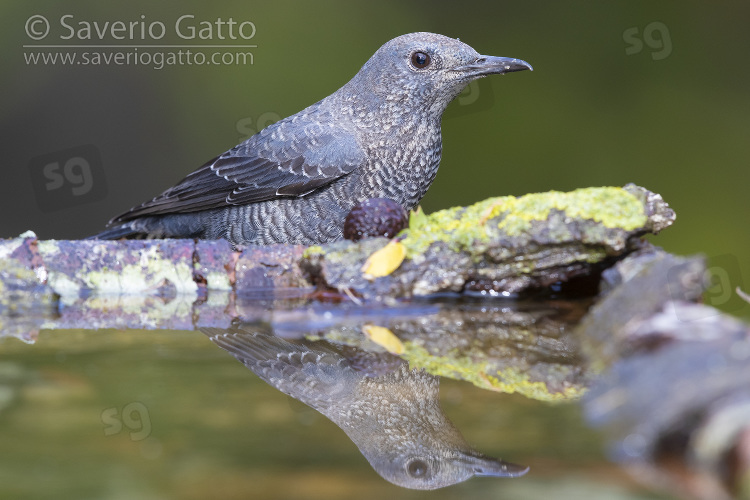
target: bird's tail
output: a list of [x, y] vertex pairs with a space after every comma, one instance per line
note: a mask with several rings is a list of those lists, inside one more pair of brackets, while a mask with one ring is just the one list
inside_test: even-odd
[[136, 239], [181, 238], [199, 238], [204, 237], [204, 214], [198, 212], [185, 214], [171, 214], [163, 216], [144, 217], [121, 223], [115, 223], [101, 232], [87, 239], [115, 240], [123, 238]]
[[133, 224], [129, 223], [124, 224], [108, 228], [97, 234], [90, 236], [84, 239], [90, 240], [94, 239], [105, 240], [114, 240], [123, 238], [134, 239], [138, 239], [146, 237], [147, 235], [140, 231], [133, 228]]

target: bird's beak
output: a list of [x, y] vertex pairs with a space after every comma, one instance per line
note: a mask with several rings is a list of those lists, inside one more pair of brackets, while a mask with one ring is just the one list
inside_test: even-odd
[[529, 471], [529, 467], [511, 463], [498, 459], [483, 456], [465, 455], [461, 459], [472, 468], [475, 476], [513, 477], [518, 477], [524, 475]]
[[473, 62], [469, 64], [464, 65], [453, 68], [452, 71], [456, 71], [461, 72], [471, 77], [476, 77], [494, 74], [502, 74], [526, 70], [533, 71], [532, 65], [520, 59], [482, 55]]

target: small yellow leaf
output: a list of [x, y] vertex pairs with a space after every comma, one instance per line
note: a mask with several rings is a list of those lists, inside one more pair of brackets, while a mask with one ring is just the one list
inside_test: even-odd
[[368, 338], [388, 351], [393, 354], [402, 354], [404, 351], [404, 347], [400, 340], [388, 328], [372, 325], [363, 325], [362, 330]]
[[365, 263], [362, 268], [362, 272], [369, 277], [375, 278], [389, 275], [399, 267], [403, 261], [406, 255], [406, 250], [403, 244], [397, 241], [391, 241], [384, 247], [371, 254]]

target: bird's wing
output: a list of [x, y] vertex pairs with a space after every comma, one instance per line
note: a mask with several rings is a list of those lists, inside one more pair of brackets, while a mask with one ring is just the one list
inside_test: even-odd
[[110, 224], [123, 222], [142, 216], [189, 212], [264, 201], [282, 197], [296, 197], [303, 196], [351, 172], [365, 162], [366, 155], [353, 134], [338, 126], [334, 117], [314, 112], [316, 108], [310, 107], [308, 113], [294, 115], [272, 125], [225, 153], [215, 158], [157, 197], [113, 219]]
[[289, 341], [261, 332], [232, 327], [228, 329], [212, 328], [200, 328], [216, 344], [230, 353], [263, 380], [279, 390], [325, 414], [336, 403], [354, 393], [358, 382], [365, 376], [358, 372], [350, 365], [349, 361], [334, 349], [332, 345], [324, 341]]

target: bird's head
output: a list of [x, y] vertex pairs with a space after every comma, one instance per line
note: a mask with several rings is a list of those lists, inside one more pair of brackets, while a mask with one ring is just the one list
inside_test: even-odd
[[357, 421], [358, 426], [346, 426], [345, 430], [377, 473], [393, 484], [411, 489], [430, 490], [444, 487], [462, 482], [474, 476], [517, 477], [527, 473], [528, 467], [485, 456], [471, 447], [440, 407], [438, 394], [439, 378], [419, 370], [409, 370], [402, 367], [401, 371], [377, 378], [378, 383], [371, 387], [366, 411], [360, 412], [367, 417]]
[[384, 454], [374, 457], [367, 457], [373, 467], [383, 478], [396, 485], [411, 489], [430, 490], [444, 487], [459, 483], [475, 476], [516, 477], [524, 475], [530, 468], [523, 466], [484, 456], [472, 450], [441, 450], [415, 449], [408, 452], [388, 456]]
[[389, 102], [398, 103], [399, 107], [407, 110], [428, 109], [441, 115], [447, 106], [472, 80], [494, 74], [501, 74], [532, 69], [531, 65], [521, 59], [481, 55], [471, 47], [459, 40], [432, 33], [418, 32], [399, 36], [384, 44], [367, 62], [350, 83], [352, 88], [361, 92], [366, 89], [377, 98], [379, 107]]

